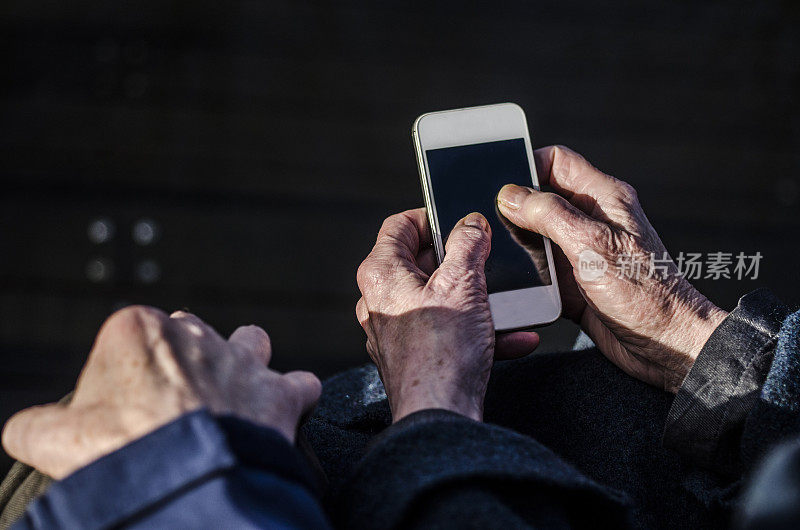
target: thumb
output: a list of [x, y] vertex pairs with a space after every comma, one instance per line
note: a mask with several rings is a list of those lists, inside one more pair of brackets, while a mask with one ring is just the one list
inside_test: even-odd
[[2, 445], [5, 451], [12, 457], [53, 477], [58, 478], [62, 474], [59, 455], [64, 449], [64, 419], [68, 413], [66, 405], [56, 404], [49, 404], [29, 408], [18, 412], [7, 421], [2, 432]]
[[464, 272], [476, 270], [483, 274], [485, 263], [491, 248], [491, 229], [486, 219], [480, 213], [474, 212], [469, 214], [458, 222], [450, 233], [445, 246], [445, 256], [439, 269], [459, 275]]
[[498, 193], [498, 206], [500, 213], [516, 226], [542, 235], [550, 239], [560, 247], [571, 262], [575, 260], [580, 252], [587, 248], [595, 250], [603, 254], [607, 249], [599, 247], [611, 240], [609, 226], [586, 215], [562, 197], [553, 193], [548, 193], [508, 183]]

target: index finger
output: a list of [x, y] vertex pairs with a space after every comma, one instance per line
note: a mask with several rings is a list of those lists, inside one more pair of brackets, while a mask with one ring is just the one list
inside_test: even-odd
[[397, 251], [408, 251], [413, 259], [420, 250], [433, 244], [427, 216], [426, 208], [411, 209], [391, 216], [385, 220], [378, 234], [375, 248], [382, 246], [392, 247]]
[[580, 200], [583, 196], [587, 196], [600, 204], [618, 196], [625, 184], [621, 181], [600, 171], [593, 166], [581, 155], [564, 146], [549, 146], [533, 151], [540, 185], [550, 185], [560, 194], [585, 211], [585, 201]]
[[398, 287], [398, 282], [416, 287], [423, 286], [429, 275], [422, 271], [416, 261], [416, 257], [422, 245], [431, 243], [425, 208], [419, 208], [393, 215], [385, 220], [380, 230], [374, 247], [357, 271], [357, 282], [363, 293], [371, 292], [379, 285], [391, 285], [393, 289]]

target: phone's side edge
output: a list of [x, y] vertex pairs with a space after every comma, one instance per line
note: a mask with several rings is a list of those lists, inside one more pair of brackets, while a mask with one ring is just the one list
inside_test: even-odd
[[[555, 322], [561, 315], [563, 311], [563, 302], [561, 298], [557, 275], [555, 265], [555, 260], [550, 239], [543, 236], [543, 240], [550, 273], [551, 283], [549, 289], [553, 292], [556, 303], [555, 310], [555, 315], [551, 318], [536, 325], [543, 326]], [[506, 104], [515, 105], [519, 110], [521, 114], [527, 142], [526, 148], [528, 156], [532, 179], [533, 188], [537, 190], [541, 189], [538, 171], [536, 167], [532, 138], [526, 114], [520, 105], [510, 102]]]
[[[546, 295], [554, 302], [547, 306], [552, 308], [553, 313], [548, 313], [545, 317], [530, 324], [519, 327], [514, 326], [504, 327], [502, 323], [496, 327], [496, 331], [504, 333], [541, 327], [552, 323], [559, 319], [563, 310], [563, 304], [560, 294], [551, 242], [548, 238], [543, 237], [547, 262], [551, 280], [550, 285], [544, 285], [536, 288], [545, 290], [550, 294]], [[517, 104], [508, 101], [502, 105], [512, 105], [518, 109], [521, 120], [520, 126], [525, 140], [525, 146], [531, 177], [531, 183], [534, 189], [539, 190], [540, 184], [538, 172], [536, 167], [531, 133], [525, 111]]]
[[434, 228], [438, 226], [436, 217], [436, 213], [425, 167], [424, 154], [418, 132], [418, 125], [424, 114], [416, 119], [412, 127], [412, 139], [415, 149], [417, 162], [427, 215], [432, 236], [434, 250], [439, 264], [443, 261], [444, 255], [443, 243], [441, 239], [441, 234]]

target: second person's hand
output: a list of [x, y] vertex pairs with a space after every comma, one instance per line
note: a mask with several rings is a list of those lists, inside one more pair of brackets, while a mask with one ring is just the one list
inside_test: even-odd
[[59, 479], [143, 436], [186, 413], [203, 407], [216, 415], [232, 415], [275, 430], [293, 442], [300, 418], [312, 408], [320, 395], [321, 385], [316, 376], [307, 372], [279, 373], [268, 368], [272, 350], [269, 338], [264, 330], [255, 326], [240, 327], [227, 340], [199, 318], [189, 313], [177, 312], [170, 316], [155, 308], [131, 306], [114, 313], [105, 323], [99, 333], [69, 404], [54, 403], [22, 410], [9, 420], [2, 433], [3, 446], [10, 455], [48, 475]]

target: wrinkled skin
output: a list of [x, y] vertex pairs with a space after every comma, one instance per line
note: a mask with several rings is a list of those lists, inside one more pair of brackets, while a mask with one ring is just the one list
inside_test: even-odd
[[394, 421], [420, 410], [435, 408], [450, 410], [477, 420], [482, 420], [484, 395], [496, 348], [499, 356], [512, 357], [527, 354], [539, 344], [536, 333], [515, 333], [501, 336], [495, 344], [494, 327], [489, 307], [484, 268], [490, 250], [491, 236], [489, 224], [479, 213], [472, 213], [457, 223], [446, 241], [446, 257], [436, 270], [425, 209], [417, 209], [390, 216], [383, 224], [373, 250], [359, 268], [356, 278], [362, 295], [356, 306], [356, 314], [367, 335], [367, 350], [377, 366], [385, 387]]
[[[631, 186], [595, 169], [581, 156], [564, 147], [547, 147], [534, 152], [541, 184], [553, 186], [558, 195], [507, 184], [499, 193], [498, 207], [503, 216], [517, 227], [544, 235], [555, 243], [554, 254], [565, 315], [580, 325], [607, 358], [634, 377], [671, 392], [676, 392], [705, 342], [726, 315], [677, 274], [677, 268], [670, 258], [666, 274], [649, 274], [646, 266], [638, 279], [619, 274], [616, 265], [619, 254], [638, 256], [653, 254], [661, 260], [667, 250], [648, 221]], [[485, 390], [493, 359], [526, 355], [538, 345], [537, 334], [521, 332], [494, 336], [483, 269], [491, 245], [487, 222], [478, 214], [471, 214], [457, 224], [447, 242], [445, 260], [437, 270], [424, 208], [394, 215], [385, 221], [373, 250], [358, 270], [358, 283], [362, 294], [355, 311], [367, 337], [367, 350], [381, 373], [395, 421], [415, 411], [430, 408], [442, 408], [481, 420]], [[579, 253], [588, 249], [598, 253], [610, 266], [605, 275], [586, 281], [578, 275]]]
[[271, 353], [269, 337], [261, 328], [254, 326], [239, 327], [227, 341], [196, 316], [181, 311], [170, 316], [157, 309], [134, 306], [118, 311], [107, 320], [100, 331], [78, 382], [72, 401], [68, 405], [52, 404], [23, 410], [11, 418], [4, 428], [2, 440], [4, 448], [11, 456], [55, 478], [61, 478], [190, 411], [204, 407], [214, 414], [230, 414], [276, 430], [293, 442], [300, 417], [314, 405], [321, 391], [320, 381], [308, 372], [293, 372], [283, 375], [267, 368]]
[[[709, 336], [726, 315], [680, 276], [670, 257], [665, 278], [661, 269], [648, 278], [648, 267], [644, 267], [638, 279], [621, 273], [616, 266], [619, 255], [641, 256], [653, 253], [660, 260], [666, 253], [666, 249], [641, 208], [635, 190], [628, 184], [600, 172], [578, 154], [564, 147], [552, 146], [538, 150], [534, 153], [541, 185], [551, 185], [558, 195], [513, 185], [504, 186], [498, 196], [498, 206], [502, 214], [515, 225], [549, 237], [557, 247], [555, 251], [556, 265], [565, 315], [580, 325], [607, 358], [632, 376], [670, 392], [676, 392]], [[589, 280], [582, 279], [578, 269], [580, 252], [590, 249], [608, 262], [609, 269], [602, 277]]]

